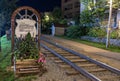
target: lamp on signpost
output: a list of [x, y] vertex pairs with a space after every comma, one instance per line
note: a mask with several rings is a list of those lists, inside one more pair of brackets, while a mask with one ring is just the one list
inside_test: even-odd
[[110, 36], [108, 35], [110, 35], [111, 23], [112, 11], [112, 0], [110, 0], [110, 6], [109, 13], [109, 17], [107, 29], [107, 35], [106, 44], [106, 48], [108, 48], [110, 40]]

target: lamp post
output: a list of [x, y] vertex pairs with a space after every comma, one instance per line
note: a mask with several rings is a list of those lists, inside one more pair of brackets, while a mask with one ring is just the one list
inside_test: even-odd
[[111, 23], [112, 11], [112, 0], [110, 0], [110, 6], [109, 13], [109, 17], [107, 29], [107, 35], [106, 44], [106, 48], [108, 48], [110, 40], [110, 36], [109, 38], [110, 34]]

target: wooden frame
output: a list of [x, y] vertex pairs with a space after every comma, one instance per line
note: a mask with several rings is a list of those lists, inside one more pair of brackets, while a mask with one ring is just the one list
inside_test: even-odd
[[[14, 43], [15, 29], [15, 19], [17, 15], [19, 15], [21, 19], [25, 17], [26, 19], [28, 17], [27, 12], [27, 10], [31, 11], [33, 14], [30, 16], [29, 17], [31, 20], [34, 15], [35, 15], [37, 19], [37, 24], [38, 28], [37, 32], [38, 30], [38, 47], [40, 51], [40, 32], [41, 30], [40, 25], [41, 27], [40, 22], [41, 22], [40, 13], [39, 13], [34, 9], [32, 7], [26, 6], [22, 6], [24, 7], [20, 7], [15, 10], [12, 15], [11, 20], [12, 36], [11, 45], [11, 51], [14, 52]], [[25, 10], [25, 15], [22, 16], [19, 12], [23, 10]]]

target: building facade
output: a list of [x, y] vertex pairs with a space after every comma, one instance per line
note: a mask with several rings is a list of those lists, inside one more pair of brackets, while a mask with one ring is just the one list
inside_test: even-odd
[[[62, 14], [64, 18], [70, 19], [77, 15], [81, 14], [79, 13], [82, 12], [86, 7], [87, 6], [89, 5], [83, 4], [85, 3], [81, 1], [80, 3], [80, 0], [61, 0], [61, 4]], [[91, 0], [89, 1], [94, 3], [94, 4], [99, 0]]]
[[71, 19], [75, 17], [75, 16], [80, 14], [80, 0], [61, 0], [61, 6], [62, 12], [62, 16], [67, 19]]

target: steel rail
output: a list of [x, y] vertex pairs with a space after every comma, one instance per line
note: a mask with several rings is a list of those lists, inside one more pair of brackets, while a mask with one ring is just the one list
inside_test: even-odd
[[58, 47], [71, 53], [85, 59], [96, 64], [100, 66], [113, 72], [119, 75], [120, 75], [120, 70], [106, 64], [99, 61], [94, 60], [90, 58], [89, 57], [74, 51], [70, 49], [69, 49], [57, 44], [56, 42], [56, 44], [47, 40], [46, 39], [42, 37], [41, 39], [45, 41]]
[[81, 73], [93, 81], [101, 81], [101, 80], [92, 74], [88, 72], [80, 67], [73, 63], [69, 60], [65, 58], [53, 50], [43, 44], [41, 44], [42, 47], [46, 49], [52, 53], [56, 56], [63, 61], [68, 64], [79, 72]]

